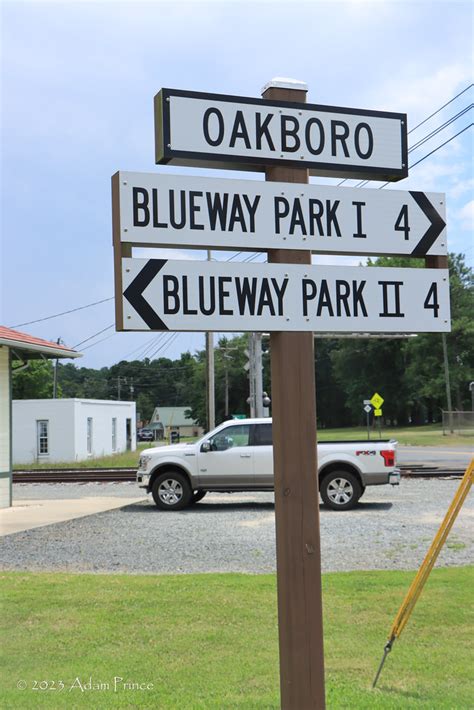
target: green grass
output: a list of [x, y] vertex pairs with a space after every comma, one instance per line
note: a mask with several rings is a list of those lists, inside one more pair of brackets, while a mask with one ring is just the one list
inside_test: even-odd
[[[51, 573], [2, 573], [3, 607], [1, 618], [4, 655], [0, 702], [4, 708], [128, 708], [240, 710], [279, 708], [279, 689], [275, 575], [220, 575], [146, 576], [49, 574]], [[415, 573], [377, 572], [330, 574], [323, 576], [327, 708], [404, 708], [472, 708], [472, 629], [468, 621], [474, 568], [435, 569], [400, 640], [395, 643], [375, 692], [370, 688], [390, 626]], [[64, 690], [33, 690], [34, 681], [63, 681]], [[93, 683], [109, 684], [111, 689], [81, 691], [78, 681], [84, 686], [91, 677]], [[152, 690], [125, 690], [122, 683], [153, 683]], [[116, 693], [113, 689], [114, 675], [123, 678]], [[26, 689], [17, 688], [18, 681], [26, 681]]]
[[[19, 463], [14, 465], [14, 470], [27, 469], [33, 469], [37, 470], [61, 468], [67, 467], [74, 468], [93, 468], [124, 467], [133, 468], [137, 467], [140, 453], [143, 449], [149, 448], [155, 444], [147, 442], [137, 444], [137, 451], [128, 451], [108, 456], [87, 459], [82, 461], [71, 462], [43, 463], [37, 463], [23, 464]], [[157, 442], [157, 445], [162, 445], [163, 442]]]
[[[474, 435], [463, 435], [455, 434], [443, 435], [442, 429], [439, 424], [431, 424], [430, 425], [403, 427], [382, 427], [381, 432], [382, 438], [392, 438], [397, 440], [400, 445], [453, 447], [456, 446], [466, 448], [473, 445], [474, 441]], [[328, 441], [342, 439], [360, 439], [367, 440], [367, 428], [360, 427], [356, 428], [324, 429], [318, 429], [318, 440], [323, 441]], [[378, 429], [370, 429], [370, 436], [371, 440], [377, 441], [379, 437], [379, 433]]]

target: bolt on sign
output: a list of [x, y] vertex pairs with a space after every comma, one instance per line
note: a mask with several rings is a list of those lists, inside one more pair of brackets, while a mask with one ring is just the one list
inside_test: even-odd
[[[267, 331], [370, 332], [446, 332], [450, 328], [448, 272], [436, 269], [401, 269], [381, 267], [325, 266], [324, 270], [314, 265], [257, 264], [125, 258], [122, 264], [123, 271], [122, 330], [237, 331], [261, 332]], [[384, 400], [377, 394], [370, 399], [375, 408], [379, 408]]]
[[262, 250], [288, 248], [310, 250], [314, 253], [411, 255], [418, 256], [447, 255], [445, 220], [445, 198], [444, 194], [391, 190], [381, 192], [377, 190], [309, 184], [299, 184], [194, 177], [162, 174], [120, 172], [113, 176], [113, 200], [119, 215], [120, 241], [142, 246], [172, 246], [248, 250]]
[[396, 181], [408, 176], [407, 153], [407, 127], [406, 114], [270, 100], [163, 88], [155, 97], [155, 160], [157, 164], [187, 165], [261, 171], [272, 164], [308, 168], [311, 174], [333, 177], [364, 178]]

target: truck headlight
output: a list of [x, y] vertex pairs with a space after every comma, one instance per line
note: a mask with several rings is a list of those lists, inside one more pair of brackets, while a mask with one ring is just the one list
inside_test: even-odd
[[149, 461], [153, 458], [149, 455], [141, 455], [139, 461], [139, 469], [144, 470], [146, 470]]

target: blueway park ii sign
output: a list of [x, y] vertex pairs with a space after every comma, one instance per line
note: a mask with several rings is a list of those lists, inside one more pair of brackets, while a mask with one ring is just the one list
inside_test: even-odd
[[261, 171], [272, 165], [308, 168], [313, 175], [394, 180], [400, 180], [408, 175], [407, 154], [407, 123], [405, 114], [262, 99], [176, 90], [163, 88], [155, 97], [155, 162], [165, 164]]
[[174, 261], [155, 259], [123, 258], [122, 263], [123, 297], [122, 304], [122, 320], [117, 329], [131, 331], [163, 330], [182, 331], [288, 331], [400, 333], [421, 332], [447, 332], [450, 328], [448, 271], [439, 269], [409, 269], [374, 267], [319, 266], [286, 264], [252, 264], [199, 261]]
[[299, 249], [333, 254], [437, 256], [446, 254], [445, 195], [412, 191], [362, 189], [310, 184], [300, 184], [207, 178], [148, 173], [118, 172], [112, 177], [112, 192], [115, 210], [119, 217], [118, 227], [121, 242], [144, 246], [158, 246], [248, 250]]

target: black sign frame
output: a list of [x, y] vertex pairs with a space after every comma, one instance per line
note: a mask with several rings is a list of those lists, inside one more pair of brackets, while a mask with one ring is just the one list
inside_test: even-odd
[[[336, 177], [390, 181], [394, 182], [408, 177], [408, 169], [407, 115], [403, 113], [358, 109], [306, 103], [303, 105], [297, 102], [267, 100], [250, 97], [162, 88], [154, 98], [155, 130], [155, 164], [197, 167], [216, 169], [249, 170], [262, 173], [271, 165], [305, 168], [309, 169], [310, 175], [325, 177]], [[283, 158], [241, 156], [225, 153], [220, 154], [172, 149], [170, 144], [171, 128], [169, 99], [173, 96], [204, 100], [256, 105], [271, 108], [286, 108], [298, 110], [354, 115], [364, 117], [386, 118], [400, 121], [401, 168], [387, 168], [387, 166], [351, 166], [345, 164]]]

